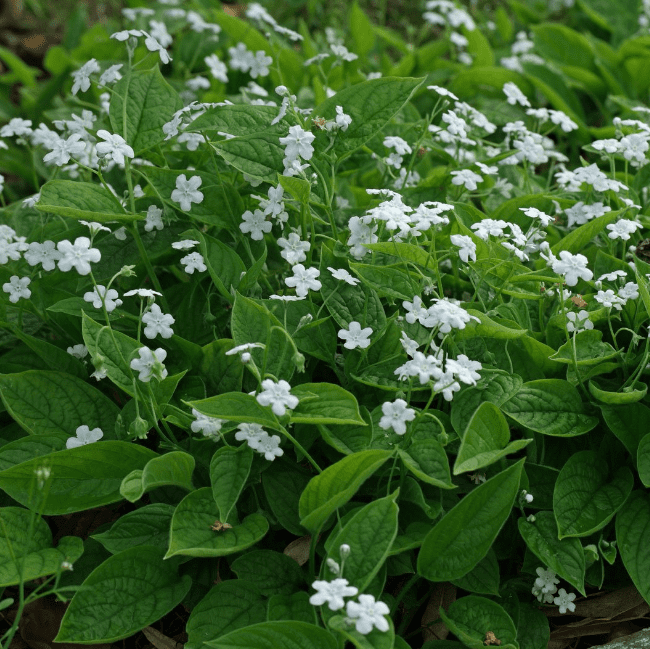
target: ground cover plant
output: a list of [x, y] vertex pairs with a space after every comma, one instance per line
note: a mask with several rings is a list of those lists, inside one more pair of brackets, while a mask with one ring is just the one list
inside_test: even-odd
[[93, 26], [50, 51], [43, 62], [49, 78], [0, 51], [9, 72], [0, 80], [19, 100], [2, 104], [0, 265], [1, 281], [0, 587], [7, 626], [1, 646], [9, 646], [30, 606], [45, 596], [68, 602], [55, 642], [89, 644], [128, 642], [173, 611], [182, 611], [188, 649], [482, 647], [556, 649], [646, 627], [650, 601], [650, 410], [648, 403], [650, 276], [647, 155], [650, 141], [648, 9], [642, 4], [514, 2], [493, 9], [432, 0], [420, 6], [421, 24], [392, 28], [385, 3], [375, 23], [356, 2], [321, 29], [308, 28], [323, 17], [312, 2], [280, 24], [269, 7], [253, 3], [240, 11], [164, 0], [127, 8], [114, 24]]

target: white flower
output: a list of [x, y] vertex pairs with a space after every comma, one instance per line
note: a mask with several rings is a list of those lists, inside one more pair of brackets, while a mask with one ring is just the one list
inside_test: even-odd
[[139, 380], [145, 382], [149, 382], [152, 377], [162, 380], [167, 377], [167, 371], [164, 366], [163, 363], [167, 355], [167, 351], [161, 348], [159, 348], [153, 351], [147, 347], [142, 347], [138, 349], [139, 358], [131, 359], [130, 368], [139, 372]]
[[327, 268], [331, 273], [334, 278], [343, 281], [352, 286], [357, 285], [360, 281], [359, 279], [354, 277], [345, 269], [337, 269], [330, 267]]
[[197, 432], [201, 431], [204, 437], [219, 438], [219, 433], [223, 424], [227, 420], [223, 420], [205, 415], [193, 408], [192, 410], [192, 414], [196, 419], [191, 425], [191, 429], [193, 432]]
[[84, 220], [79, 220], [79, 223], [88, 227], [90, 231], [91, 237], [95, 235], [101, 231], [111, 232], [110, 228], [101, 224], [101, 223], [93, 221], [91, 222]]
[[364, 635], [371, 632], [374, 627], [381, 631], [385, 632], [389, 630], [389, 624], [384, 616], [389, 614], [390, 610], [388, 606], [383, 602], [379, 601], [376, 602], [374, 596], [367, 594], [363, 594], [358, 597], [359, 603], [348, 601], [346, 607], [347, 616], [355, 620], [356, 631]]
[[404, 155], [412, 153], [412, 149], [404, 139], [400, 137], [396, 136], [386, 136], [383, 141], [383, 144], [385, 147], [394, 149], [398, 155]]
[[206, 141], [205, 137], [198, 133], [189, 132], [185, 132], [178, 136], [177, 141], [180, 143], [186, 143], [187, 149], [190, 151], [196, 151], [200, 145]]
[[407, 402], [402, 399], [397, 399], [393, 402], [384, 402], [382, 405], [382, 411], [383, 415], [379, 422], [379, 426], [385, 430], [392, 429], [396, 434], [401, 435], [406, 434], [406, 422], [413, 421], [416, 415], [415, 410], [407, 407]]
[[573, 312], [567, 313], [568, 322], [566, 323], [567, 331], [571, 333], [594, 328], [593, 324], [589, 318], [589, 312], [582, 310], [577, 313]]
[[123, 165], [125, 161], [125, 157], [134, 158], [134, 151], [119, 134], [114, 134], [102, 129], [97, 132], [98, 137], [106, 141], [97, 143], [95, 148], [99, 157], [109, 160], [111, 159], [119, 165]]
[[213, 77], [219, 81], [223, 83], [228, 83], [227, 68], [226, 64], [222, 62], [216, 54], [212, 54], [212, 55], [205, 57], [204, 61], [208, 66]]
[[138, 289], [134, 289], [127, 292], [124, 295], [128, 297], [132, 296], [137, 295], [142, 298], [148, 298], [155, 299], [155, 296], [161, 296], [162, 294], [156, 291], [149, 289], [145, 289], [142, 288]]
[[64, 272], [69, 272], [73, 266], [80, 275], [88, 275], [91, 271], [90, 262], [96, 263], [100, 261], [101, 257], [101, 253], [98, 249], [90, 247], [91, 243], [89, 238], [85, 237], [77, 237], [73, 245], [69, 240], [60, 241], [57, 245], [57, 249], [62, 255], [58, 262], [59, 269]]
[[527, 216], [534, 219], [538, 219], [542, 222], [542, 226], [546, 227], [554, 222], [554, 217], [548, 215], [536, 208], [532, 207], [526, 208], [519, 208]]
[[607, 308], [614, 308], [619, 311], [623, 309], [621, 308], [625, 305], [626, 301], [625, 299], [615, 294], [613, 290], [609, 289], [606, 291], [599, 290], [597, 294], [594, 297], [595, 300]]
[[158, 305], [154, 303], [148, 312], [143, 315], [142, 321], [146, 326], [143, 332], [146, 337], [153, 340], [159, 333], [163, 339], [167, 339], [173, 337], [173, 331], [171, 326], [176, 321], [171, 314], [164, 314]]
[[269, 66], [273, 61], [272, 57], [265, 54], [264, 50], [259, 50], [249, 59], [250, 67], [249, 73], [254, 78], [268, 76], [269, 72]]
[[264, 456], [267, 461], [273, 461], [277, 457], [281, 457], [284, 453], [280, 446], [280, 437], [277, 435], [268, 435], [265, 430], [258, 438], [255, 450]]
[[86, 144], [81, 138], [80, 134], [76, 133], [71, 135], [66, 139], [59, 137], [50, 144], [51, 151], [44, 156], [43, 161], [47, 164], [51, 163], [57, 166], [62, 166], [68, 163], [71, 157], [79, 158], [86, 152]]
[[319, 592], [312, 595], [309, 600], [310, 604], [317, 606], [323, 605], [327, 602], [329, 609], [333, 611], [339, 610], [345, 606], [344, 597], [351, 597], [357, 595], [359, 589], [349, 585], [347, 579], [338, 578], [330, 582], [317, 580], [312, 583], [312, 588]]
[[96, 442], [103, 437], [103, 431], [99, 428], [89, 429], [88, 425], [81, 425], [76, 430], [76, 436], [68, 438], [66, 442], [66, 448], [71, 449]]
[[572, 120], [564, 112], [557, 110], [549, 110], [549, 114], [551, 121], [555, 124], [560, 125], [561, 129], [565, 132], [569, 132], [579, 129], [578, 125]]
[[94, 73], [100, 72], [100, 67], [95, 58], [91, 59], [75, 72], [72, 72], [72, 76], [74, 80], [71, 92], [75, 96], [79, 90], [86, 92], [90, 87], [90, 75]]
[[560, 588], [558, 592], [558, 596], [553, 599], [554, 604], [558, 605], [560, 614], [565, 614], [568, 609], [571, 613], [575, 611], [576, 606], [573, 602], [576, 597], [576, 593], [567, 593], [564, 588]]
[[279, 295], [275, 294], [270, 294], [269, 299], [287, 302], [297, 301], [304, 300], [306, 296]]
[[176, 242], [172, 242], [172, 248], [179, 250], [183, 250], [190, 249], [194, 247], [199, 244], [199, 241], [186, 239], [188, 240], [183, 240]]
[[[0, 129], [0, 137], [7, 137], [29, 135], [32, 133], [32, 121], [19, 118], [12, 118], [9, 122]], [[6, 146], [2, 148], [6, 148]]]
[[507, 98], [507, 102], [512, 105], [520, 104], [522, 106], [526, 107], [530, 107], [531, 105], [529, 101], [526, 97], [521, 91], [515, 83], [509, 82], [503, 85], [503, 91]]
[[111, 84], [123, 78], [119, 71], [123, 66], [123, 64], [117, 64], [111, 66], [103, 72], [99, 79], [98, 86], [102, 87], [108, 84]]
[[282, 248], [281, 255], [289, 264], [294, 265], [306, 260], [306, 252], [310, 251], [311, 244], [307, 241], [301, 241], [300, 237], [295, 233], [291, 232], [289, 235], [288, 240], [282, 237], [278, 239], [278, 245]]
[[458, 102], [458, 97], [453, 93], [442, 87], [436, 85], [427, 86], [427, 89], [432, 90], [441, 96], [450, 98]]
[[489, 236], [503, 236], [504, 232], [503, 231], [508, 225], [507, 221], [499, 220], [494, 220], [488, 218], [471, 225], [471, 229], [475, 231], [476, 236], [485, 241], [489, 240]]
[[557, 590], [557, 585], [559, 581], [554, 571], [540, 567], [535, 570], [538, 576], [535, 581], [533, 589], [533, 593], [541, 602], [543, 598], [547, 603], [551, 603], [553, 599], [552, 596]]
[[468, 169], [461, 170], [453, 171], [450, 173], [453, 177], [452, 184], [459, 186], [462, 185], [469, 191], [473, 191], [477, 189], [477, 184], [483, 182], [483, 177]]
[[267, 433], [259, 423], [242, 423], [238, 425], [238, 431], [235, 435], [235, 439], [238, 441], [246, 441], [248, 445], [255, 450], [258, 449], [260, 442]]
[[293, 276], [285, 279], [285, 284], [296, 289], [296, 296], [303, 297], [307, 295], [309, 290], [320, 290], [322, 286], [321, 282], [316, 279], [320, 274], [319, 270], [315, 268], [306, 269], [302, 264], [297, 264], [292, 267]]
[[414, 340], [410, 339], [403, 330], [401, 333], [401, 339], [400, 341], [404, 350], [409, 357], [413, 357], [419, 347], [418, 343]]
[[122, 304], [122, 300], [118, 299], [119, 293], [114, 289], [110, 289], [107, 291], [103, 285], [98, 285], [93, 288], [93, 291], [84, 293], [84, 301], [92, 302], [94, 308], [98, 309], [102, 309], [102, 299], [106, 310], [109, 313]]
[[452, 244], [460, 248], [458, 255], [463, 262], [468, 263], [470, 258], [472, 261], [476, 261], [476, 245], [470, 237], [465, 235], [451, 235], [450, 239]]
[[286, 412], [286, 408], [293, 409], [298, 405], [299, 399], [290, 393], [291, 387], [289, 383], [283, 380], [275, 382], [271, 379], [265, 379], [262, 383], [262, 391], [256, 397], [257, 402], [264, 406], [271, 406], [273, 413], [277, 416], [283, 416]]
[[370, 344], [369, 336], [373, 333], [372, 327], [368, 327], [361, 329], [360, 323], [356, 321], [350, 322], [348, 330], [342, 329], [338, 331], [338, 337], [345, 341], [344, 346], [347, 349], [354, 349], [358, 347], [365, 350]]
[[22, 298], [28, 299], [31, 295], [31, 291], [26, 287], [31, 283], [31, 279], [28, 277], [23, 277], [21, 278], [16, 275], [12, 275], [8, 283], [3, 283], [3, 291], [9, 294], [9, 300], [13, 303], [17, 303]]
[[605, 227], [610, 231], [608, 235], [609, 238], [614, 240], [619, 239], [626, 241], [630, 239], [630, 235], [636, 232], [641, 226], [638, 222], [625, 219], [622, 219], [613, 224], [609, 224]]
[[154, 205], [150, 205], [147, 212], [146, 219], [144, 226], [144, 231], [149, 232], [155, 229], [162, 230], [164, 226], [162, 219], [162, 209], [161, 209]]
[[202, 203], [204, 196], [198, 189], [202, 182], [201, 176], [196, 175], [187, 180], [185, 174], [180, 174], [176, 180], [176, 189], [172, 190], [171, 200], [180, 204], [182, 211], [189, 211], [191, 208], [191, 203]]
[[619, 297], [627, 301], [629, 299], [635, 300], [639, 297], [638, 284], [631, 282], [627, 282], [625, 286], [621, 287], [619, 290]]
[[250, 233], [251, 239], [256, 240], [263, 240], [264, 234], [270, 232], [272, 228], [272, 223], [266, 220], [266, 215], [261, 210], [257, 209], [253, 212], [247, 210], [242, 215], [243, 222], [239, 226], [241, 231], [244, 233]]
[[207, 266], [205, 265], [204, 260], [201, 254], [197, 252], [194, 252], [180, 259], [180, 263], [186, 267], [184, 269], [186, 273], [193, 274], [196, 269], [199, 272], [203, 272], [207, 270]]
[[42, 243], [36, 242], [30, 243], [28, 249], [24, 254], [25, 259], [32, 267], [40, 263], [45, 271], [50, 271], [54, 269], [57, 261], [61, 258], [61, 253], [56, 250], [54, 241], [47, 240]]
[[289, 160], [293, 160], [299, 157], [309, 161], [312, 157], [314, 150], [311, 144], [315, 138], [314, 134], [304, 130], [300, 125], [290, 126], [288, 135], [284, 137], [279, 138], [279, 142], [286, 146], [285, 151], [285, 155]]
[[567, 286], [575, 286], [580, 278], [586, 281], [592, 280], [593, 272], [587, 268], [587, 259], [584, 255], [578, 254], [574, 255], [568, 251], [564, 250], [559, 253], [560, 259], [555, 259], [552, 265], [553, 272], [564, 275]]
[[163, 64], [169, 63], [172, 59], [166, 50], [154, 37], [143, 31], [142, 33], [145, 37], [145, 45], [149, 51], [154, 52], [158, 52], [160, 59]]
[[67, 348], [67, 353], [80, 360], [89, 354], [88, 350], [84, 344], [78, 344]]

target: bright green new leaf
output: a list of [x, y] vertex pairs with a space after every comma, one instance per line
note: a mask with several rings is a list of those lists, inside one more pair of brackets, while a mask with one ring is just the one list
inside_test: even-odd
[[441, 606], [439, 610], [440, 615], [448, 629], [461, 640], [464, 645], [470, 649], [484, 649], [487, 632], [492, 632], [499, 642], [502, 649], [519, 649], [516, 626], [504, 608], [492, 600], [482, 597], [471, 595], [457, 600], [450, 605], [447, 613]]
[[154, 503], [140, 508], [123, 515], [106, 531], [98, 534], [93, 534], [92, 537], [98, 541], [112, 554], [137, 546], [150, 545], [165, 551], [168, 546], [170, 524], [175, 507], [164, 503]]
[[529, 439], [517, 440], [508, 444], [510, 437], [510, 432], [507, 422], [500, 409], [492, 403], [484, 401], [474, 413], [463, 436], [453, 470], [454, 475], [479, 469], [490, 465], [509, 454], [520, 450], [533, 440]]
[[510, 417], [523, 426], [547, 435], [570, 437], [585, 434], [598, 425], [598, 418], [586, 414], [580, 395], [576, 388], [566, 381], [558, 379], [543, 379], [525, 383], [516, 393], [501, 405], [502, 410]]
[[[602, 331], [594, 329], [581, 331], [575, 334], [575, 361], [578, 366], [589, 366], [598, 364], [616, 357], [619, 353], [608, 343], [602, 342]], [[574, 341], [571, 339], [560, 347], [556, 353], [549, 357], [551, 360], [570, 365], [574, 363]]]
[[232, 632], [218, 639], [205, 642], [208, 646], [217, 649], [336, 649], [337, 645], [335, 637], [323, 628], [307, 623], [295, 621], [272, 621], [252, 625]]
[[0, 472], [0, 488], [20, 503], [28, 507], [40, 507], [41, 495], [37, 493], [38, 504], [34, 498], [35, 471], [42, 467], [49, 467], [51, 474], [44, 504], [40, 512], [45, 515], [67, 514], [121, 501], [120, 486], [124, 477], [134, 470], [143, 468], [150, 459], [156, 457], [155, 453], [144, 447], [125, 442], [101, 440], [95, 443], [51, 453], [46, 458], [37, 457]]
[[252, 584], [241, 579], [233, 579], [220, 582], [210, 590], [207, 594], [193, 609], [187, 622], [186, 629], [188, 636], [188, 641], [185, 645], [185, 649], [202, 649], [204, 642], [216, 639], [239, 628], [246, 627], [266, 621], [267, 606], [257, 587]]
[[238, 447], [224, 446], [215, 452], [210, 463], [210, 477], [213, 496], [219, 512], [219, 520], [228, 522], [232, 509], [236, 504], [249, 476], [253, 459], [253, 451], [247, 444]]
[[647, 492], [639, 490], [634, 492], [617, 515], [615, 524], [617, 545], [624, 565], [635, 586], [646, 601], [650, 603], [650, 546], [648, 542], [648, 531], [650, 527], [650, 497]]
[[523, 518], [519, 518], [518, 523], [519, 530], [526, 544], [533, 554], [544, 564], [572, 585], [584, 595], [585, 560], [584, 551], [578, 538], [564, 538], [560, 540], [557, 525], [553, 513], [549, 511], [541, 511], [535, 514], [535, 522], [530, 522]]
[[127, 222], [144, 219], [143, 215], [126, 213], [116, 197], [99, 184], [68, 180], [51, 180], [41, 187], [41, 197], [35, 207], [40, 211], [80, 220], [81, 219], [100, 222], [113, 221]]
[[350, 31], [355, 44], [355, 51], [360, 56], [364, 56], [373, 48], [375, 41], [375, 36], [373, 32], [372, 23], [360, 7], [357, 0], [350, 5], [349, 21]]
[[349, 262], [350, 268], [361, 280], [367, 286], [374, 290], [381, 296], [401, 300], [410, 300], [419, 290], [418, 285], [419, 277], [401, 268], [402, 264], [387, 266]]
[[470, 492], [438, 522], [425, 539], [418, 557], [417, 568], [419, 574], [432, 581], [445, 581], [461, 578], [473, 569], [487, 553], [510, 513], [519, 489], [519, 484], [524, 460], [520, 461], [490, 479]]
[[594, 70], [594, 58], [593, 51], [588, 39], [578, 32], [565, 25], [557, 23], [544, 23], [532, 27], [536, 49], [542, 56], [558, 63]]
[[161, 486], [175, 486], [190, 491], [194, 488], [191, 479], [195, 464], [195, 460], [193, 456], [182, 451], [172, 451], [150, 460], [142, 470], [135, 470], [125, 477], [120, 487], [120, 492], [123, 497], [130, 502], [135, 502], [141, 498], [144, 493]]
[[611, 472], [606, 461], [594, 452], [588, 450], [574, 453], [568, 460], [560, 472], [555, 485], [553, 497], [553, 509], [558, 526], [559, 538], [570, 536], [582, 537], [587, 536], [603, 528], [623, 505], [633, 490], [634, 478], [629, 468], [623, 466]]
[[[366, 423], [361, 416], [356, 398], [348, 391], [336, 384], [322, 382], [301, 384], [292, 389], [292, 394], [302, 400], [293, 411], [291, 417], [291, 423], [358, 425], [362, 425]], [[313, 394], [317, 398], [311, 398]]]
[[59, 433], [66, 433], [72, 438], [79, 426], [88, 425], [90, 429], [98, 427], [104, 432], [104, 439], [114, 438], [115, 423], [119, 410], [116, 405], [95, 387], [74, 376], [60, 372], [37, 370], [32, 370], [21, 373], [0, 375], [0, 395], [9, 414], [29, 433], [35, 435], [45, 435]]
[[254, 550], [238, 557], [231, 565], [231, 569], [237, 574], [238, 578], [254, 584], [264, 596], [269, 597], [275, 594], [283, 594], [288, 595], [305, 587], [305, 575], [302, 569], [295, 560], [285, 554], [276, 551], [266, 550]]
[[199, 557], [214, 557], [237, 553], [255, 544], [264, 537], [269, 528], [268, 520], [259, 513], [251, 513], [241, 524], [223, 529], [214, 529], [219, 513], [213, 497], [211, 488], [207, 487], [189, 493], [177, 506], [172, 519], [169, 548], [165, 557], [167, 559], [176, 555]]
[[126, 638], [163, 617], [180, 603], [190, 589], [192, 579], [187, 575], [180, 577], [177, 572], [177, 565], [173, 562], [164, 562], [162, 550], [149, 546], [130, 548], [112, 556], [97, 567], [84, 581], [83, 588], [75, 594], [64, 616], [55, 642], [95, 643], [110, 642]]
[[299, 510], [302, 526], [313, 532], [318, 531], [333, 512], [350, 500], [364, 481], [374, 473], [393, 454], [389, 451], [379, 450], [370, 450], [350, 455], [331, 465], [320, 474], [311, 479], [302, 494], [299, 503]]
[[[5, 507], [0, 510], [0, 587], [18, 584], [58, 572], [63, 561], [74, 562], [83, 554], [83, 542], [77, 537], [62, 537], [57, 548], [52, 547], [52, 533], [47, 523], [39, 516], [26, 509], [15, 507]], [[32, 517], [34, 520], [31, 529], [31, 535], [27, 535]]]
[[[328, 540], [329, 551], [327, 556], [340, 564], [342, 560], [339, 549], [342, 544], [350, 545], [351, 552], [345, 560], [345, 577], [351, 585], [356, 586], [361, 594], [365, 591], [386, 560], [398, 530], [398, 507], [395, 501], [398, 493], [395, 493], [367, 504], [354, 514], [332, 540]], [[322, 573], [328, 578], [324, 567]]]
[[109, 114], [112, 131], [125, 139], [137, 155], [163, 141], [166, 136], [162, 128], [165, 123], [169, 122], [176, 111], [184, 106], [178, 94], [163, 77], [157, 65], [150, 70], [128, 71], [115, 85], [111, 94]]
[[639, 402], [646, 396], [649, 387], [645, 384], [640, 382], [635, 382], [634, 385], [624, 388], [620, 391], [612, 391], [601, 389], [595, 381], [590, 380], [588, 383], [589, 392], [594, 398], [602, 403], [610, 405], [622, 405]]

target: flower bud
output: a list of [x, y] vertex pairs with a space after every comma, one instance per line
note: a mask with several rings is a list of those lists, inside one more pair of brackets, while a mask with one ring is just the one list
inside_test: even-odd
[[128, 430], [129, 434], [140, 439], [145, 439], [150, 429], [149, 423], [141, 417], [137, 417], [131, 424]]
[[341, 558], [346, 558], [350, 555], [351, 551], [350, 545], [346, 544], [342, 544], [339, 549], [340, 554]]

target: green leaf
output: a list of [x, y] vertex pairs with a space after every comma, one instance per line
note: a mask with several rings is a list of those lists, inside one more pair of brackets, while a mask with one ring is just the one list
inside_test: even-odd
[[273, 128], [271, 123], [278, 113], [278, 109], [273, 106], [255, 106], [247, 104], [238, 104], [234, 105], [222, 105], [215, 108], [209, 108], [202, 114], [190, 123], [186, 130], [191, 132], [218, 131], [224, 132], [237, 137], [259, 132], [263, 132]]
[[565, 25], [557, 23], [544, 23], [532, 27], [536, 51], [543, 57], [563, 64], [594, 70], [594, 57], [591, 45], [586, 37]]
[[364, 284], [374, 290], [381, 296], [401, 300], [410, 300], [418, 290], [417, 278], [413, 275], [404, 271], [399, 265], [385, 266], [373, 264], [366, 264], [351, 262], [349, 264], [350, 268], [361, 280]]
[[399, 455], [408, 470], [421, 480], [429, 484], [446, 489], [451, 489], [455, 487], [451, 482], [449, 463], [448, 458], [443, 446], [435, 438], [417, 438], [405, 449], [399, 449]]
[[601, 405], [600, 408], [605, 422], [614, 435], [621, 441], [633, 459], [637, 457], [637, 452], [640, 441], [647, 433], [647, 429], [642, 426], [639, 426], [639, 422], [645, 422], [650, 421], [650, 408], [640, 402], [622, 405]]
[[242, 423], [257, 423], [275, 430], [282, 430], [280, 424], [270, 408], [259, 404], [254, 396], [238, 392], [227, 393], [196, 401], [184, 402], [190, 407], [207, 416]]
[[[387, 242], [369, 243], [364, 245], [368, 250], [394, 256], [405, 262], [411, 262], [424, 268], [433, 267], [433, 258], [428, 252], [421, 247], [416, 245], [407, 243], [406, 242]], [[412, 295], [406, 299], [412, 300]]]
[[[339, 385], [321, 382], [301, 384], [292, 389], [292, 394], [301, 399], [300, 403], [293, 411], [291, 417], [291, 423], [321, 424], [362, 425], [366, 423], [361, 416], [356, 398], [349, 392]], [[317, 398], [310, 398], [313, 394]]]
[[518, 523], [519, 530], [526, 544], [533, 554], [544, 564], [576, 588], [581, 594], [586, 595], [584, 588], [585, 564], [584, 552], [580, 541], [576, 538], [564, 538], [560, 540], [557, 525], [552, 511], [541, 511], [536, 513], [534, 522], [529, 522], [524, 518], [519, 518]]
[[276, 182], [277, 174], [284, 171], [284, 152], [285, 146], [279, 142], [279, 138], [286, 135], [286, 127], [270, 127], [264, 131], [210, 143], [215, 151], [237, 170], [254, 178], [272, 183]]
[[165, 557], [167, 559], [176, 555], [199, 557], [214, 557], [237, 553], [257, 543], [267, 532], [269, 528], [268, 520], [259, 513], [251, 513], [241, 524], [215, 532], [212, 528], [219, 513], [213, 498], [211, 488], [207, 487], [189, 493], [177, 506], [172, 519], [169, 548]]
[[645, 491], [635, 491], [617, 515], [615, 524], [617, 545], [624, 565], [635, 586], [646, 601], [650, 603], [650, 546], [648, 542], [648, 535], [650, 528], [650, 496]]
[[210, 463], [210, 477], [213, 497], [218, 509], [220, 521], [224, 522], [228, 521], [232, 510], [236, 504], [249, 476], [253, 459], [253, 451], [247, 444], [238, 447], [226, 446], [219, 449], [214, 453]]
[[103, 187], [94, 183], [66, 180], [51, 180], [41, 187], [41, 196], [35, 208], [40, 211], [66, 217], [101, 222], [113, 221], [126, 222], [144, 219], [144, 215], [126, 213], [116, 197]]
[[222, 296], [232, 304], [234, 299], [230, 289], [238, 286], [242, 275], [246, 270], [244, 263], [232, 247], [202, 232], [194, 231], [192, 235], [197, 237], [201, 242], [200, 250], [204, 259], [212, 280]]
[[423, 79], [385, 77], [362, 82], [343, 89], [336, 93], [336, 97], [329, 98], [315, 108], [313, 114], [332, 120], [336, 114], [336, 105], [342, 106], [345, 113], [351, 116], [352, 121], [347, 130], [339, 133], [332, 150], [339, 156], [347, 155], [364, 144], [382, 130], [391, 119], [410, 99], [415, 92], [423, 84]]
[[499, 582], [500, 578], [498, 561], [494, 552], [491, 548], [487, 555], [468, 573], [459, 579], [451, 581], [454, 585], [468, 592], [489, 595], [499, 595]]
[[394, 649], [396, 639], [394, 627], [391, 618], [386, 618], [389, 625], [388, 631], [381, 631], [373, 627], [370, 633], [366, 634], [359, 633], [354, 626], [349, 624], [343, 615], [336, 615], [328, 620], [328, 627], [338, 630], [338, 633], [352, 643], [356, 649]]
[[262, 599], [261, 595], [257, 587], [252, 584], [240, 579], [223, 581], [211, 588], [207, 595], [194, 607], [187, 622], [186, 629], [188, 636], [188, 641], [185, 645], [185, 649], [201, 649], [207, 641], [216, 639], [230, 632], [243, 627], [247, 627], [266, 621], [266, 601]]
[[238, 578], [254, 584], [264, 596], [269, 597], [277, 593], [288, 595], [299, 590], [305, 586], [305, 576], [301, 568], [296, 561], [285, 554], [270, 550], [253, 550], [237, 558], [231, 565], [231, 569], [237, 574]]
[[517, 639], [521, 649], [547, 649], [550, 638], [549, 620], [542, 610], [531, 605], [526, 605], [520, 602], [518, 609], [518, 615], [517, 628], [518, 632]]
[[445, 581], [461, 578], [473, 569], [487, 553], [511, 511], [517, 494], [524, 460], [518, 462], [471, 491], [438, 522], [425, 539], [418, 557], [417, 568], [419, 574], [431, 581]]
[[355, 47], [354, 51], [360, 56], [365, 56], [374, 47], [375, 37], [372, 27], [372, 23], [360, 7], [356, 0], [352, 4], [350, 8], [349, 20], [350, 32], [355, 43]]
[[311, 479], [302, 493], [299, 503], [299, 512], [301, 519], [301, 524], [307, 529], [313, 532], [318, 531], [333, 512], [350, 500], [364, 481], [389, 459], [392, 453], [384, 450], [370, 450], [350, 455], [331, 465], [320, 474]]
[[614, 34], [614, 43], [619, 43], [630, 35], [635, 33], [638, 28], [638, 18], [641, 5], [640, 0], [622, 0], [614, 4], [606, 0], [581, 0], [580, 7], [588, 16], [602, 28]]
[[635, 382], [634, 385], [624, 388], [620, 391], [610, 391], [601, 389], [595, 381], [590, 380], [588, 383], [589, 392], [596, 400], [609, 405], [621, 405], [639, 402], [646, 396], [648, 389], [646, 384], [639, 382]]
[[454, 466], [454, 475], [479, 469], [490, 465], [509, 454], [520, 450], [533, 440], [529, 439], [516, 440], [508, 444], [510, 437], [510, 432], [507, 422], [500, 409], [492, 403], [484, 401], [474, 413], [462, 438], [461, 445]]
[[312, 624], [317, 624], [317, 609], [309, 601], [310, 595], [303, 591], [299, 591], [292, 594], [284, 595], [272, 595], [269, 599], [267, 617], [268, 621], [281, 620], [289, 620], [300, 621]]
[[105, 439], [114, 437], [114, 430], [119, 408], [99, 390], [78, 378], [68, 374], [41, 370], [32, 370], [22, 373], [0, 375], [0, 395], [9, 414], [29, 433], [35, 435], [44, 435], [58, 433], [66, 433], [72, 438], [80, 425], [88, 425], [90, 429], [98, 427], [104, 432]]
[[[40, 516], [26, 509], [15, 507], [5, 507], [0, 510], [0, 588], [25, 582], [59, 572], [63, 561], [74, 562], [83, 554], [83, 542], [77, 537], [62, 537], [57, 548], [52, 548], [52, 534], [48, 525]], [[28, 529], [32, 533], [27, 535]]]
[[468, 323], [464, 329], [459, 331], [456, 337], [460, 340], [465, 339], [473, 338], [478, 336], [505, 340], [518, 338], [522, 338], [526, 333], [527, 330], [519, 327], [515, 328], [501, 324], [498, 319], [494, 319], [479, 311], [472, 309], [467, 309], [468, 314], [478, 319], [478, 323], [473, 320]]
[[144, 546], [129, 549], [112, 556], [97, 567], [85, 580], [82, 587], [74, 596], [64, 616], [55, 642], [95, 643], [110, 642], [126, 638], [163, 617], [180, 603], [190, 589], [192, 579], [187, 575], [179, 577], [175, 563], [162, 561], [164, 552], [154, 547]]
[[0, 472], [4, 470], [32, 459], [48, 455], [56, 451], [60, 451], [66, 449], [66, 441], [68, 434], [57, 433], [59, 434], [41, 435], [30, 435], [13, 441], [6, 444], [0, 448]]
[[163, 77], [157, 65], [150, 70], [136, 71], [127, 71], [121, 80], [116, 83], [111, 94], [109, 114], [112, 130], [124, 138], [137, 155], [163, 141], [166, 136], [162, 129], [163, 125], [171, 120], [174, 113], [184, 106], [178, 94]]
[[232, 632], [218, 639], [206, 642], [208, 646], [217, 649], [336, 649], [337, 645], [335, 637], [323, 628], [307, 623], [295, 621], [273, 621], [252, 625]]
[[110, 553], [114, 554], [133, 547], [147, 545], [155, 547], [164, 551], [168, 545], [170, 524], [174, 510], [174, 506], [163, 503], [153, 503], [123, 515], [106, 531], [98, 534], [93, 534], [92, 537], [101, 543]]
[[195, 460], [193, 456], [182, 451], [172, 451], [150, 460], [142, 470], [134, 470], [124, 478], [120, 487], [120, 492], [123, 497], [130, 502], [136, 502], [147, 492], [159, 487], [169, 485], [191, 491], [193, 487], [191, 479], [195, 464]]
[[606, 226], [616, 221], [621, 214], [621, 210], [616, 210], [595, 218], [571, 231], [551, 248], [554, 255], [558, 255], [562, 250], [566, 250], [574, 254], [578, 253], [586, 248], [587, 244], [597, 235], [601, 232], [605, 230]]
[[[340, 546], [345, 543], [350, 546], [351, 552], [345, 560], [345, 578], [363, 594], [386, 560], [398, 530], [398, 507], [395, 501], [398, 491], [390, 495], [367, 504], [355, 513], [333, 539], [328, 539], [329, 550], [327, 556], [341, 565]], [[324, 567], [322, 573], [327, 574]]]
[[[578, 366], [589, 366], [598, 364], [616, 357], [618, 353], [610, 344], [601, 341], [603, 333], [599, 330], [593, 329], [579, 332], [575, 334], [575, 361]], [[574, 341], [571, 339], [560, 347], [557, 352], [549, 357], [552, 360], [562, 363], [572, 365], [574, 362]]]
[[[276, 460], [261, 475], [263, 489], [273, 514], [284, 528], [296, 536], [302, 536], [307, 531], [300, 525], [299, 504], [300, 496], [310, 479], [311, 475], [293, 462]], [[0, 448], [0, 460], [2, 452]]]
[[586, 414], [580, 395], [575, 387], [566, 381], [558, 379], [543, 379], [525, 383], [514, 396], [501, 405], [503, 411], [522, 426], [547, 435], [570, 437], [587, 433], [598, 424], [598, 418]]
[[439, 613], [445, 624], [454, 635], [466, 646], [470, 649], [484, 649], [487, 632], [492, 632], [503, 649], [520, 649], [516, 640], [517, 630], [514, 623], [503, 607], [491, 600], [483, 597], [471, 595], [457, 600], [450, 605], [447, 612], [440, 606]]
[[593, 451], [586, 450], [573, 453], [561, 470], [555, 485], [553, 497], [553, 509], [558, 526], [560, 539], [570, 536], [582, 537], [587, 536], [603, 528], [623, 505], [632, 491], [634, 483], [633, 475], [627, 467], [621, 467], [610, 473], [607, 462]]
[[56, 515], [77, 512], [120, 501], [120, 486], [124, 476], [136, 469], [142, 469], [151, 458], [156, 457], [155, 453], [144, 447], [125, 442], [108, 440], [52, 453], [45, 458], [37, 457], [0, 472], [0, 488], [23, 505], [36, 507], [36, 503], [31, 502], [36, 470], [41, 467], [48, 467], [51, 473], [44, 503], [40, 510], [43, 515]]
[[642, 438], [637, 450], [637, 466], [640, 480], [646, 487], [650, 487], [650, 432]]

